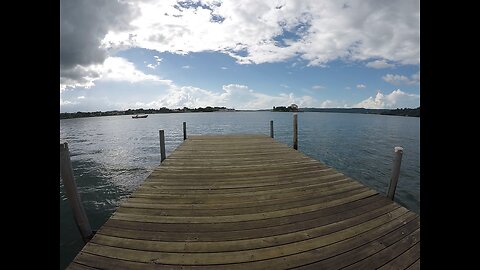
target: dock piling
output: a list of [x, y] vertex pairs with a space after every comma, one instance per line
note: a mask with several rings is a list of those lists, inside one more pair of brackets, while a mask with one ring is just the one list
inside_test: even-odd
[[298, 150], [298, 115], [299, 114], [295, 113], [293, 115], [293, 148], [296, 150]]
[[273, 124], [273, 120], [271, 120], [270, 123], [270, 137], [273, 138], [274, 138], [274, 131]]
[[166, 157], [165, 150], [165, 143], [164, 130], [159, 130], [160, 144], [161, 161], [162, 163], [163, 161]]
[[399, 176], [401, 163], [403, 154], [403, 148], [401, 147], [395, 147], [394, 150], [395, 154], [392, 171], [390, 183], [387, 196], [390, 200], [394, 200], [395, 191], [396, 189]]
[[183, 135], [185, 141], [187, 139], [186, 126], [186, 122], [183, 122]]
[[78, 193], [76, 184], [71, 163], [69, 150], [68, 147], [68, 143], [64, 142], [66, 143], [60, 144], [60, 175], [63, 181], [64, 185], [65, 192], [73, 212], [74, 218], [77, 226], [81, 234], [84, 243], [86, 243], [92, 238], [94, 234], [91, 228], [89, 221], [82, 204], [81, 199]]

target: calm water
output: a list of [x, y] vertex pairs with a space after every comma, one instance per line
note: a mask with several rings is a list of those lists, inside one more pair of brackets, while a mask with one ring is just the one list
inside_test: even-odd
[[[293, 118], [291, 113], [253, 112], [234, 112], [218, 113], [207, 113], [157, 114], [144, 119], [133, 119], [129, 116], [116, 116], [72, 119], [60, 120], [60, 142], [68, 142], [77, 185], [93, 230], [99, 229], [115, 210], [160, 162], [158, 129], [165, 129], [167, 157], [183, 141], [182, 122], [187, 122], [187, 134], [211, 134], [258, 133], [269, 135], [269, 121], [274, 120], [275, 139], [291, 146], [292, 142]], [[397, 202], [420, 214], [420, 118], [374, 115], [308, 112], [298, 115], [299, 141], [299, 150], [308, 155], [381, 192], [385, 193], [388, 186], [392, 163], [394, 146], [404, 146], [404, 151], [399, 182], [395, 197]], [[60, 269], [65, 269], [84, 245], [74, 222], [70, 207], [64, 192], [62, 181], [59, 178], [60, 191]]]

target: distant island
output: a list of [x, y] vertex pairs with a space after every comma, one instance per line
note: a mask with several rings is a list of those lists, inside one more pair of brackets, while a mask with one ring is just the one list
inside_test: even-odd
[[420, 117], [420, 107], [413, 109], [409, 108], [387, 109], [376, 109], [354, 108], [299, 108], [296, 104], [292, 104], [289, 106], [275, 106], [270, 110], [239, 110], [222, 107], [214, 107], [208, 106], [204, 108], [201, 107], [192, 109], [187, 107], [175, 109], [171, 109], [164, 107], [157, 109], [130, 109], [123, 111], [116, 110], [101, 112], [103, 111], [88, 112], [60, 113], [60, 119], [65, 119], [87, 117], [89, 117], [123, 115], [133, 115], [167, 113], [178, 113], [201, 112], [227, 112], [250, 111], [261, 111], [284, 112], [318, 112], [341, 113], [356, 113], [369, 114], [392, 115], [401, 116]]
[[232, 112], [236, 109], [231, 109], [224, 107], [212, 107], [208, 106], [204, 108], [201, 107], [192, 109], [187, 107], [175, 109], [171, 109], [164, 107], [157, 109], [142, 109], [144, 108], [136, 109], [130, 109], [123, 111], [118, 111], [118, 110], [102, 112], [103, 111], [87, 112], [64, 113], [60, 113], [60, 119], [64, 119], [86, 117], [108, 116], [119, 115], [134, 115], [147, 114], [170, 113], [175, 113], [198, 112]]
[[408, 108], [386, 109], [376, 109], [354, 108], [302, 108], [301, 111], [306, 112], [320, 112], [343, 113], [352, 113], [371, 114], [390, 115], [399, 116], [420, 117], [420, 107], [415, 108]]
[[292, 104], [288, 107], [284, 106], [274, 106], [271, 111], [276, 112], [319, 112], [342, 113], [354, 113], [369, 114], [392, 115], [399, 116], [420, 117], [420, 107], [414, 108], [415, 109], [409, 108], [385, 109], [376, 109], [354, 108], [299, 108], [296, 104]]

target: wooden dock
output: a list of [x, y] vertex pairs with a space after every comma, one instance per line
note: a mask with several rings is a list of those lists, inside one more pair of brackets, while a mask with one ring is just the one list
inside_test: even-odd
[[260, 135], [223, 135], [219, 136], [191, 136], [158, 166], [145, 181], [117, 210], [76, 257], [67, 269], [311, 269], [420, 269], [420, 216], [386, 198], [383, 194], [365, 186], [330, 167], [266, 136]]

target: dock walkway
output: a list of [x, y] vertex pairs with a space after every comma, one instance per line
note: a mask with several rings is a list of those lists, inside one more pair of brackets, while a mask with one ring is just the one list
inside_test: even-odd
[[67, 269], [249, 269], [420, 269], [420, 216], [387, 199], [384, 195], [305, 155], [269, 137], [261, 135], [221, 135], [215, 136], [191, 136], [163, 161], [117, 210], [76, 257]]

